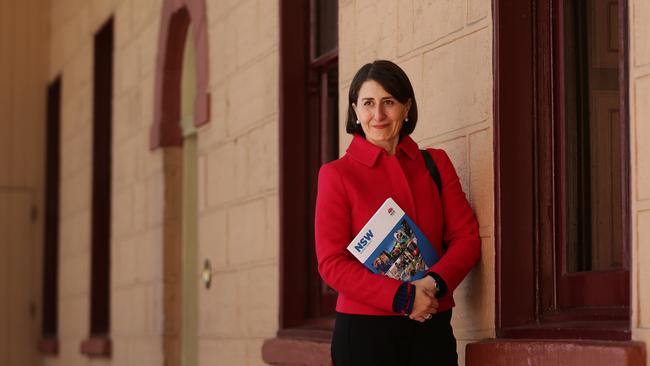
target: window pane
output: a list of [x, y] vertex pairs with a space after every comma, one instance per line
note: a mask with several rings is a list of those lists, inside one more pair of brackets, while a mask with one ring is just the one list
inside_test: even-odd
[[325, 73], [322, 78], [322, 82], [327, 84], [326, 92], [322, 89], [325, 95], [321, 96], [322, 107], [326, 112], [321, 116], [325, 119], [321, 122], [321, 163], [326, 163], [338, 158], [338, 120], [339, 116], [338, 105], [338, 65], [336, 64]]
[[[321, 84], [321, 105], [325, 112], [320, 114], [322, 119], [321, 124], [321, 163], [324, 164], [338, 158], [339, 145], [338, 142], [338, 64], [336, 63], [321, 76], [321, 83], [326, 84], [326, 88]], [[337, 294], [335, 290], [328, 286], [324, 281], [320, 280], [321, 284], [320, 305], [321, 313], [329, 315], [333, 313]]]
[[61, 82], [60, 76], [48, 87], [47, 100], [46, 153], [45, 158], [46, 162], [45, 177], [46, 181], [45, 194], [45, 202], [43, 266], [42, 293], [42, 338], [56, 338], [58, 334], [58, 287], [59, 229], [60, 187], [60, 168], [61, 164], [60, 157]]
[[584, 1], [564, 0], [564, 35], [565, 109], [564, 114], [565, 156], [566, 238], [567, 271], [573, 272], [605, 270], [622, 267], [621, 231], [622, 227], [621, 172], [621, 126], [619, 122], [618, 42], [618, 9], [616, 0], [590, 0]]
[[327, 63], [318, 67], [311, 68], [308, 92], [309, 102], [308, 132], [306, 136], [308, 140], [308, 149], [307, 153], [309, 174], [308, 183], [310, 196], [308, 212], [312, 213], [309, 217], [308, 233], [309, 241], [309, 257], [308, 261], [310, 274], [309, 282], [308, 318], [314, 319], [333, 315], [336, 301], [336, 292], [324, 283], [317, 271], [317, 263], [315, 251], [313, 228], [316, 197], [318, 172], [321, 165], [338, 158], [338, 64], [335, 58]]
[[330, 0], [315, 0], [316, 14], [316, 53], [315, 58], [337, 47], [338, 39], [338, 1]]

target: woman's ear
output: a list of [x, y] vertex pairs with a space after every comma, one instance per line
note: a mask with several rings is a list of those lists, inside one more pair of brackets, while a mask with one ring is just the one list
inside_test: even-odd
[[354, 116], [356, 121], [359, 121], [358, 113], [356, 104], [354, 103], [351, 104], [351, 105], [354, 112]]
[[412, 100], [409, 98], [405, 104], [405, 116], [407, 117], [410, 110], [410, 108], [412, 104]]

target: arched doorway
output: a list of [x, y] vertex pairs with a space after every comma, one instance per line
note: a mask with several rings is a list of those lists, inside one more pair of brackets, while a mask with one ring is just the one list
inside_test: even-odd
[[197, 185], [197, 134], [196, 127], [208, 122], [207, 65], [207, 34], [205, 26], [205, 7], [202, 1], [187, 1], [176, 2], [168, 1], [164, 3], [161, 27], [156, 80], [154, 122], [151, 131], [151, 149], [162, 148], [165, 191], [163, 248], [164, 252], [163, 305], [164, 318], [163, 335], [163, 349], [166, 365], [196, 365], [198, 349], [197, 329], [198, 287], [197, 248], [198, 244], [197, 225], [198, 208]]

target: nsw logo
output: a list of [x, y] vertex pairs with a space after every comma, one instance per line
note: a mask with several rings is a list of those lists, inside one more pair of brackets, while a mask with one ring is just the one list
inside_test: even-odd
[[370, 242], [374, 235], [372, 231], [373, 230], [368, 230], [368, 231], [359, 241], [354, 247], [357, 252], [361, 253]]

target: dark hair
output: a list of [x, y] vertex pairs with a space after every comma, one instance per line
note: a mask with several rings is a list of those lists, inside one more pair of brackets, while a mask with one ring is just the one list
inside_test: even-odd
[[400, 137], [411, 134], [415, 128], [418, 117], [417, 105], [414, 94], [413, 88], [406, 74], [399, 66], [392, 62], [387, 60], [377, 60], [361, 67], [352, 80], [349, 90], [348, 111], [346, 126], [346, 132], [352, 134], [356, 133], [364, 137], [366, 137], [360, 125], [356, 123], [357, 117], [352, 105], [357, 102], [359, 91], [363, 83], [369, 80], [373, 80], [380, 84], [385, 90], [401, 103], [407, 103], [410, 98], [411, 104], [408, 114], [409, 121], [403, 124], [400, 131]]

